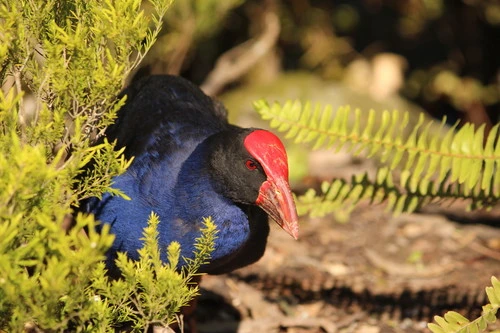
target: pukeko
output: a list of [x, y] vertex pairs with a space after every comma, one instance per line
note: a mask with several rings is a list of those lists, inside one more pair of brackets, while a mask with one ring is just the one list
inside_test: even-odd
[[132, 259], [138, 259], [138, 249], [142, 247], [142, 232], [152, 211], [159, 215], [160, 222], [158, 227], [160, 247], [165, 248], [171, 241], [179, 241], [183, 257], [192, 257], [194, 249], [193, 244], [200, 233], [204, 217], [212, 217], [218, 229], [215, 247], [210, 264], [203, 268], [204, 272], [212, 274], [222, 274], [253, 263], [263, 255], [269, 231], [267, 214], [295, 239], [299, 235], [296, 209], [288, 182], [288, 167], [285, 149], [279, 138], [266, 130], [233, 126], [228, 123], [226, 111], [222, 105], [204, 94], [199, 88], [183, 78], [166, 75], [145, 77], [133, 83], [123, 93], [127, 95], [126, 103], [119, 112], [115, 123], [107, 129], [105, 136], [111, 141], [117, 140], [117, 149], [124, 147], [126, 158], [134, 157], [133, 162], [125, 173], [114, 178], [112, 187], [122, 189], [132, 200], [106, 194], [100, 199], [92, 198], [83, 204], [84, 210], [95, 215], [98, 220], [111, 225], [111, 231], [115, 236], [115, 241], [108, 254], [107, 266], [112, 272], [117, 251], [124, 251]]

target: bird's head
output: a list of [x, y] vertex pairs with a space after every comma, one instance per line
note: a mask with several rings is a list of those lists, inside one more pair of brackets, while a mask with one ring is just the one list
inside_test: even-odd
[[296, 239], [298, 238], [298, 217], [288, 179], [288, 165], [285, 147], [277, 136], [268, 131], [260, 129], [236, 129], [217, 136], [215, 148], [212, 152], [210, 160], [210, 165], [216, 185], [221, 193], [235, 202], [245, 204], [253, 204], [258, 206], [262, 209], [283, 229]]

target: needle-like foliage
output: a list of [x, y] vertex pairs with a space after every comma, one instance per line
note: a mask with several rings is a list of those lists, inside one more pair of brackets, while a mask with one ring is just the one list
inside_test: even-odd
[[[55, 332], [111, 332], [125, 323], [134, 331], [143, 331], [152, 325], [168, 325], [177, 319], [175, 312], [198, 292], [191, 284], [193, 273], [208, 259], [215, 230], [208, 220], [202, 238], [198, 241], [196, 259], [188, 264], [187, 272], [179, 272], [175, 264], [161, 266], [158, 253], [167, 251], [171, 263], [178, 260], [178, 245], [173, 244], [169, 249], [159, 249], [156, 242], [156, 219], [153, 215], [144, 235], [144, 245], [138, 262], [131, 262], [121, 255], [117, 264], [125, 274], [124, 280], [109, 281], [102, 260], [114, 240], [106, 225], [99, 234], [94, 231], [97, 223], [92, 216], [79, 215], [71, 217], [72, 210], [80, 200], [93, 196], [100, 196], [107, 191], [117, 195], [125, 195], [110, 187], [113, 177], [125, 171], [131, 161], [125, 160], [121, 150], [115, 151], [113, 142], [104, 141], [96, 146], [96, 140], [113, 120], [124, 101], [117, 98], [127, 76], [136, 68], [156, 39], [171, 0], [149, 0], [151, 14], [147, 15], [141, 10], [141, 0], [0, 0], [0, 78], [2, 82], [0, 93], [0, 332], [38, 331]], [[82, 168], [92, 162], [93, 169], [83, 177]]]
[[[139, 250], [139, 261], [129, 260], [124, 253], [120, 253], [117, 260], [117, 267], [122, 271], [123, 279], [110, 281], [104, 275], [104, 265], [101, 261], [94, 271], [93, 282], [91, 287], [99, 302], [105, 302], [111, 318], [115, 318], [114, 326], [122, 322], [130, 322], [133, 329], [146, 332], [151, 326], [156, 325], [167, 327], [176, 321], [176, 315], [182, 307], [187, 305], [199, 292], [198, 285], [192, 282], [202, 265], [207, 263], [210, 258], [216, 234], [215, 223], [209, 218], [205, 219], [201, 237], [196, 240], [195, 247], [195, 259], [189, 261], [182, 271], [177, 269], [180, 258], [180, 245], [176, 242], [171, 243], [167, 249], [160, 249], [157, 242], [158, 238], [157, 226], [160, 221], [157, 215], [151, 214], [148, 225], [144, 232], [144, 247]], [[169, 264], [165, 265], [159, 257], [163, 251], [167, 253]], [[95, 325], [101, 325], [97, 321]]]

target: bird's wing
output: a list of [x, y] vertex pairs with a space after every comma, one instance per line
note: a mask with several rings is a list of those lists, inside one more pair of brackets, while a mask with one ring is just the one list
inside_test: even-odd
[[188, 81], [179, 77], [164, 75], [146, 77], [134, 83], [122, 93], [127, 96], [126, 103], [119, 112], [115, 124], [110, 126], [105, 134], [109, 141], [117, 140], [117, 148], [126, 147], [125, 157], [139, 157], [146, 154], [152, 157], [172, 156], [179, 152], [188, 153], [200, 142], [210, 135], [227, 127], [227, 114], [222, 106], [201, 92], [198, 88]]
[[[159, 196], [169, 194], [175, 185], [179, 173], [183, 163], [198, 145], [209, 136], [228, 127], [226, 115], [220, 103], [216, 103], [188, 81], [179, 77], [164, 75], [157, 75], [143, 78], [131, 84], [122, 94], [127, 96], [125, 104], [120, 110], [114, 124], [109, 127], [106, 132], [106, 138], [111, 142], [117, 140], [117, 149], [125, 147], [124, 154], [126, 158], [134, 157], [134, 161], [125, 174], [115, 177], [112, 183], [128, 195], [147, 201], [143, 203], [145, 207], [155, 207]], [[87, 210], [92, 211], [98, 209], [91, 205]], [[106, 205], [112, 206], [111, 202]]]

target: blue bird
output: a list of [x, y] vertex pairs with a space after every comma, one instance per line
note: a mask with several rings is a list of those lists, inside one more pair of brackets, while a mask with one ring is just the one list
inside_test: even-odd
[[189, 258], [193, 256], [195, 238], [200, 237], [203, 217], [212, 217], [218, 230], [211, 262], [202, 270], [207, 273], [219, 274], [228, 272], [255, 262], [263, 255], [269, 231], [268, 215], [295, 239], [298, 235], [298, 220], [295, 206], [288, 181], [288, 167], [285, 149], [279, 138], [266, 130], [251, 128], [242, 128], [228, 124], [226, 111], [222, 105], [204, 94], [199, 88], [183, 78], [165, 75], [147, 77], [133, 83], [123, 93], [127, 95], [126, 103], [119, 112], [115, 123], [107, 129], [106, 136], [110, 142], [116, 140], [118, 149], [125, 147], [124, 156], [135, 159], [125, 173], [114, 178], [112, 186], [121, 190], [132, 199], [128, 200], [105, 193], [101, 199], [92, 198], [83, 203], [84, 210], [95, 215], [101, 222], [109, 224], [115, 240], [108, 254], [107, 265], [112, 270], [117, 251], [126, 252], [131, 259], [138, 259], [138, 251], [142, 246], [142, 232], [152, 211], [159, 216], [159, 244], [163, 249], [174, 240], [180, 243], [182, 256]]

